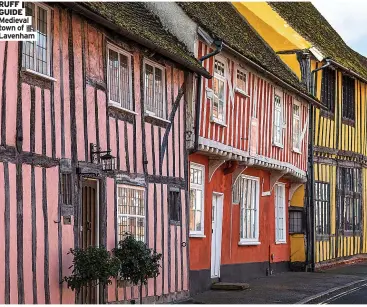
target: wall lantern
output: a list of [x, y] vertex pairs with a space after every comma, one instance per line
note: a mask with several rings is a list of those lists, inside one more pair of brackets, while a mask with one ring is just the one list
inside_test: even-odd
[[91, 162], [94, 163], [101, 163], [102, 165], [102, 170], [107, 171], [111, 171], [115, 169], [115, 157], [110, 154], [112, 150], [101, 151], [99, 147], [95, 144], [90, 143]]

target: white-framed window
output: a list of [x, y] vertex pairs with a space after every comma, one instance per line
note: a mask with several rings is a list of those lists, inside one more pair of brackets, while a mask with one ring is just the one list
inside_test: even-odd
[[293, 122], [292, 126], [293, 134], [293, 150], [296, 152], [300, 153], [301, 151], [301, 123], [300, 119], [301, 115], [301, 108], [300, 104], [295, 102], [293, 105], [292, 109], [293, 115]]
[[236, 71], [236, 91], [237, 91], [245, 95], [247, 95], [248, 89], [248, 72], [244, 69], [238, 67]]
[[273, 126], [273, 141], [274, 145], [281, 147], [283, 147], [283, 130], [284, 126], [283, 115], [283, 103], [281, 95], [277, 92], [276, 92], [274, 96], [274, 110], [273, 115], [274, 113]]
[[44, 5], [39, 3], [25, 2], [24, 5], [27, 16], [32, 16], [32, 25], [27, 26], [28, 31], [36, 32], [36, 41], [24, 41], [22, 51], [22, 67], [29, 70], [36, 72], [43, 75], [50, 75], [50, 67], [51, 47], [50, 43], [51, 29], [50, 25], [51, 9]]
[[240, 183], [242, 187], [240, 205], [240, 245], [253, 245], [260, 244], [259, 239], [259, 178], [247, 176], [242, 176]]
[[127, 185], [117, 185], [117, 231], [118, 241], [121, 241], [126, 232], [131, 233], [138, 240], [145, 242], [146, 238], [145, 239], [146, 216], [145, 209], [144, 188], [140, 187], [133, 186]]
[[258, 104], [257, 106], [258, 96], [258, 80], [254, 75], [254, 86], [252, 96], [252, 116], [253, 118], [257, 118], [257, 110]]
[[204, 236], [204, 196], [205, 174], [205, 169], [204, 165], [194, 163], [190, 163], [190, 236]]
[[212, 112], [211, 116], [213, 121], [220, 123], [225, 124], [226, 108], [226, 67], [225, 60], [221, 58], [215, 58], [214, 63], [214, 68], [213, 89], [212, 108], [211, 112]]
[[108, 44], [107, 48], [108, 50], [108, 63], [107, 67], [109, 100], [110, 103], [128, 110], [132, 110], [132, 80], [131, 59], [131, 55], [128, 53], [115, 46]]
[[165, 89], [165, 72], [164, 67], [158, 64], [151, 61], [145, 60], [144, 63], [144, 84], [145, 92], [144, 90], [145, 104], [145, 109], [148, 114], [161, 118], [165, 119], [166, 117]]
[[275, 242], [278, 243], [286, 243], [286, 213], [285, 192], [285, 185], [280, 183], [278, 183], [274, 186], [275, 192]]

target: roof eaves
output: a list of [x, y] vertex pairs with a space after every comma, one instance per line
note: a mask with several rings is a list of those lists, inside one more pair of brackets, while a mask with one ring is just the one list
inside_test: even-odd
[[121, 35], [125, 36], [134, 41], [154, 51], [159, 53], [176, 62], [182, 65], [192, 71], [206, 78], [210, 78], [212, 77], [206, 69], [200, 65], [196, 58], [191, 58], [196, 61], [197, 65], [192, 64], [175, 54], [158, 46], [153, 42], [149, 40], [135, 34], [113, 23], [102, 16], [96, 13], [92, 10], [84, 6], [82, 6], [74, 2], [64, 2], [63, 4], [73, 10], [80, 14], [81, 14], [110, 29]]

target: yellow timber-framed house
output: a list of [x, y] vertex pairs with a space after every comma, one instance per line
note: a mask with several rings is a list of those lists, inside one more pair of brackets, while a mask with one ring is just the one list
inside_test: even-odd
[[309, 123], [310, 132], [313, 136], [309, 145], [309, 166], [308, 183], [295, 189], [289, 205], [289, 230], [291, 234], [291, 262], [295, 267], [299, 264], [303, 269], [320, 269], [340, 262], [357, 261], [367, 256], [367, 107], [366, 103], [367, 87], [367, 59], [350, 48], [310, 2], [238, 2], [233, 4], [239, 12], [274, 50], [297, 76], [308, 85], [309, 91], [323, 103], [324, 109], [312, 107]]

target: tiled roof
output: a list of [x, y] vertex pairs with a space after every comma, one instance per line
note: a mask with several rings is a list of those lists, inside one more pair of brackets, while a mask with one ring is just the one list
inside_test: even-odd
[[162, 25], [158, 18], [145, 7], [144, 3], [140, 2], [80, 2], [76, 3], [86, 8], [117, 26], [122, 30], [134, 36], [139, 38], [139, 40], [148, 42], [156, 48], [158, 53], [163, 50], [164, 55], [174, 60], [180, 59], [181, 64], [193, 69], [204, 74], [208, 74], [198, 61], [177, 38], [168, 32]]
[[229, 46], [241, 54], [254, 62], [284, 81], [301, 91], [307, 93], [304, 85], [300, 82], [298, 78], [269, 46], [237, 11], [231, 3], [223, 2], [179, 2], [179, 4], [189, 17], [199, 24], [202, 28], [216, 38], [221, 39]]

